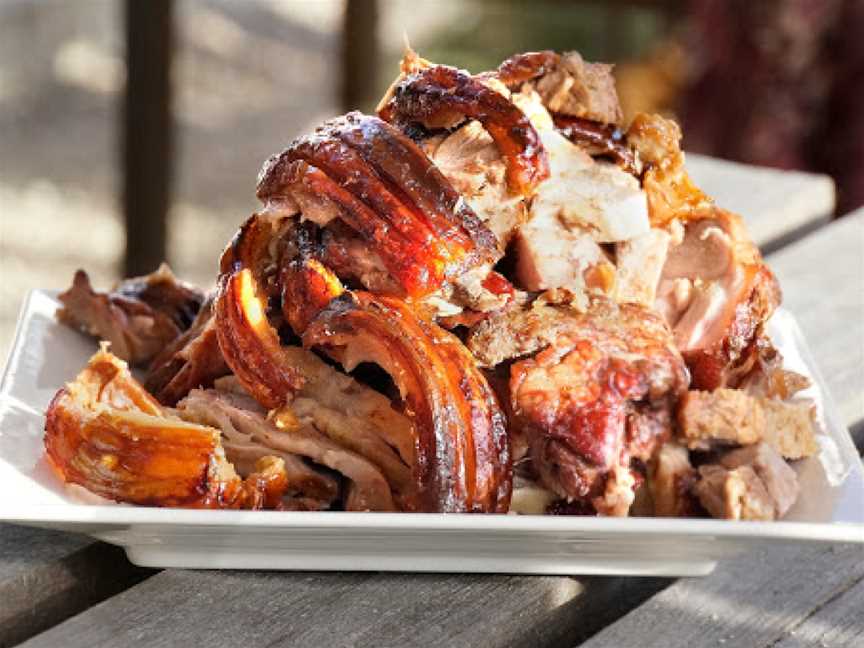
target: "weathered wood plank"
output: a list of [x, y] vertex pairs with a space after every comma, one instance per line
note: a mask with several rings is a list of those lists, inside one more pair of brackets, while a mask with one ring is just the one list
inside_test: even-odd
[[826, 380], [843, 419], [850, 426], [864, 419], [864, 208], [839, 220], [798, 242], [770, 256], [768, 262], [777, 275], [783, 289], [783, 302], [795, 315], [801, 325], [819, 368]]
[[[699, 579], [682, 579], [612, 625], [607, 627], [583, 644], [581, 648], [609, 648], [632, 645], [638, 637], [638, 645], [646, 647], [685, 648], [728, 646], [767, 647], [799, 626], [814, 610], [827, 609], [827, 604], [844, 592], [854, 592], [864, 577], [864, 549], [859, 545], [814, 545], [803, 549], [793, 546], [767, 547], [725, 564], [712, 576]], [[816, 635], [817, 642], [828, 637], [828, 628], [819, 629], [813, 624], [807, 629]]]
[[0, 528], [0, 648], [14, 645], [38, 633], [139, 582], [152, 572], [130, 565], [121, 549], [100, 543], [93, 543], [92, 539], [72, 534], [27, 528], [4, 524]]
[[208, 645], [214, 648], [240, 645], [297, 646], [349, 645], [358, 647], [466, 645], [478, 648], [505, 646], [566, 646], [587, 636], [621, 614], [622, 606], [631, 609], [668, 582], [663, 579], [629, 579], [491, 576], [487, 575], [312, 574], [166, 571], [25, 643], [29, 647], [63, 645], [67, 647]]
[[864, 580], [860, 580], [847, 590], [842, 592], [808, 617], [798, 626], [789, 631], [778, 643], [774, 644], [771, 648], [807, 648], [813, 646], [821, 646], [833, 648], [860, 648], [864, 643], [864, 617], [861, 612], [864, 607]]
[[742, 164], [695, 154], [687, 154], [687, 168], [697, 185], [714, 198], [718, 205], [742, 215], [754, 240], [761, 246], [775, 247], [776, 242], [783, 240], [797, 232], [805, 231], [828, 221], [833, 213], [836, 199], [833, 180], [829, 176], [800, 172], [779, 170]]

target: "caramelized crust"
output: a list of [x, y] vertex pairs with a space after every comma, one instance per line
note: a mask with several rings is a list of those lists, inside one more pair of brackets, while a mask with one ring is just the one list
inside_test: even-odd
[[246, 390], [260, 403], [269, 409], [276, 408], [301, 387], [304, 379], [299, 369], [286, 357], [277, 332], [267, 319], [266, 304], [258, 292], [251, 270], [245, 269], [221, 277], [215, 307], [216, 328], [219, 344], [226, 362]]
[[512, 192], [526, 196], [531, 195], [538, 184], [549, 176], [548, 159], [538, 134], [526, 116], [506, 97], [465, 72], [449, 66], [435, 65], [407, 75], [395, 85], [390, 101], [379, 111], [379, 115], [387, 121], [403, 124], [418, 122], [429, 128], [453, 126], [466, 117], [479, 120], [492, 137], [507, 162], [508, 182]]
[[115, 500], [145, 505], [216, 508], [276, 508], [289, 483], [281, 458], [265, 457], [257, 465], [258, 470], [242, 481], [225, 459], [217, 430], [168, 417], [153, 398], [134, 380], [123, 362], [103, 350], [96, 354], [77, 378], [57, 393], [46, 413], [45, 446], [48, 460], [64, 481], [80, 485], [101, 496]]
[[502, 414], [494, 393], [459, 340], [436, 326], [417, 317], [403, 301], [362, 292], [347, 293], [335, 300], [311, 324], [303, 336], [304, 345], [320, 348], [336, 359], [349, 371], [361, 362], [371, 362], [379, 365], [392, 377], [402, 396], [407, 411], [414, 423], [416, 457], [414, 473], [418, 494], [415, 510], [433, 512], [506, 512], [509, 505], [511, 478], [509, 445]]
[[554, 342], [531, 358], [516, 362], [511, 367], [510, 394], [517, 425], [528, 435], [534, 464], [544, 485], [560, 497], [593, 503], [598, 512], [617, 515], [627, 514], [627, 500], [609, 491], [610, 479], [615, 475], [612, 485], [636, 484], [629, 472], [631, 457], [644, 462], [671, 432], [670, 410], [688, 385], [686, 368], [663, 321], [651, 311], [633, 304], [616, 305], [606, 300], [597, 300], [584, 314], [571, 311], [566, 321], [555, 321], [558, 333]]
[[582, 148], [592, 156], [607, 157], [614, 161], [621, 168], [629, 173], [637, 175], [637, 166], [634, 153], [624, 140], [624, 133], [614, 125], [603, 124], [582, 118], [562, 115], [552, 115], [555, 125], [559, 132], [572, 142]]
[[268, 161], [259, 182], [258, 195], [265, 203], [275, 196], [289, 194], [303, 207], [305, 215], [323, 227], [336, 217], [355, 230], [380, 257], [389, 273], [398, 281], [405, 295], [416, 297], [435, 291], [444, 281], [480, 264], [491, 264], [499, 257], [495, 237], [480, 221], [443, 176], [416, 145], [395, 128], [374, 117], [352, 114], [327, 122], [311, 136], [299, 138], [283, 154]]

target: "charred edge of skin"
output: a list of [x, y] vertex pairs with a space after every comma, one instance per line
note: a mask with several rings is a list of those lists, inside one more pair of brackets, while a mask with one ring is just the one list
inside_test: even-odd
[[[334, 130], [336, 136], [363, 155], [382, 179], [388, 181], [388, 186], [408, 204], [415, 208], [419, 218], [427, 220], [437, 236], [458, 243], [471, 253], [474, 263], [496, 261], [499, 256], [496, 237], [479, 218], [438, 168], [415, 143], [397, 128], [380, 119], [357, 112], [352, 112], [340, 119]], [[408, 168], [396, 169], [391, 162], [408, 164]], [[397, 171], [409, 172], [412, 177], [397, 177]]]
[[[244, 269], [221, 277], [214, 309], [217, 322], [217, 334], [220, 348], [226, 362], [240, 381], [261, 404], [270, 409], [280, 406], [294, 392], [303, 386], [303, 378], [295, 368], [285, 365], [279, 355], [280, 344], [278, 336], [266, 318], [266, 308], [257, 293], [257, 286], [250, 270]], [[259, 313], [253, 317], [248, 310], [252, 302], [256, 300]]]
[[525, 196], [531, 195], [538, 184], [549, 176], [548, 157], [536, 130], [521, 110], [504, 96], [489, 88], [468, 73], [449, 66], [437, 65], [422, 70], [405, 78], [396, 86], [392, 99], [379, 114], [385, 120], [395, 122], [425, 120], [441, 114], [455, 113], [479, 120], [490, 134], [506, 161], [508, 183], [512, 192]]
[[[553, 114], [553, 119], [556, 129], [569, 140], [577, 145], [587, 145], [600, 151], [592, 154], [599, 157], [609, 157], [623, 170], [641, 179], [636, 162], [636, 156], [633, 150], [627, 146], [624, 137], [624, 132], [614, 125], [601, 123], [582, 118]], [[646, 165], [642, 175], [651, 166]]]
[[[356, 338], [368, 334], [387, 341], [389, 352], [408, 380], [406, 400], [416, 424], [418, 459], [416, 477], [423, 509], [433, 511], [501, 511], [509, 494], [509, 446], [493, 454], [492, 500], [474, 501], [478, 476], [473, 454], [476, 450], [476, 434], [489, 434], [493, 438], [487, 446], [500, 449], [504, 432], [503, 422], [484, 378], [470, 365], [455, 365], [468, 357], [459, 352], [445, 332], [432, 329], [433, 325], [417, 319], [405, 303], [392, 298], [379, 297], [365, 293], [346, 293], [333, 301], [311, 324], [304, 336], [304, 345], [326, 347], [341, 336]], [[476, 404], [468, 402], [468, 396], [481, 395]]]
[[501, 63], [495, 72], [478, 75], [482, 77], [495, 77], [508, 87], [512, 88], [547, 74], [559, 65], [561, 59], [561, 55], [551, 50], [521, 53], [510, 57]]

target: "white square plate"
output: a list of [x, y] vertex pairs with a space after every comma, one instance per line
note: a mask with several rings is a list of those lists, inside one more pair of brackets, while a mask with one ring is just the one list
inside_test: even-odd
[[719, 559], [759, 542], [864, 542], [864, 480], [861, 463], [846, 429], [839, 421], [794, 320], [786, 311], [776, 313], [768, 331], [786, 358], [788, 367], [810, 376], [816, 385], [807, 393], [818, 401], [820, 454], [796, 464], [803, 492], [793, 510], [781, 522], [736, 522], [702, 519], [604, 518], [590, 517], [316, 512], [256, 512], [167, 509], [86, 503], [74, 497], [50, 470], [43, 457], [43, 412], [59, 386], [76, 375], [96, 348], [93, 341], [55, 322], [56, 293], [34, 290], [24, 304], [0, 393], [0, 521], [80, 532], [123, 547], [134, 564], [157, 567], [433, 571], [571, 574], [689, 575], [709, 574]]

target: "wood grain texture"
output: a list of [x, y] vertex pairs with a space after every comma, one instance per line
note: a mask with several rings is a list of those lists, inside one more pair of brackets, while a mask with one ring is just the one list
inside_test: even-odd
[[862, 615], [862, 603], [864, 603], [864, 580], [860, 580], [847, 590], [843, 591], [792, 629], [771, 648], [808, 648], [814, 646], [821, 646], [833, 648], [859, 648], [864, 645], [864, 615]]
[[686, 166], [697, 185], [714, 198], [717, 204], [743, 216], [752, 237], [761, 246], [772, 246], [774, 242], [784, 239], [793, 233], [828, 221], [833, 213], [836, 199], [834, 183], [830, 176], [800, 172], [779, 170], [742, 164], [695, 154], [686, 154]]
[[56, 646], [60, 641], [65, 647], [148, 646], [206, 645], [215, 648], [241, 645], [294, 646], [470, 646], [477, 648], [507, 646], [569, 646], [596, 631], [667, 584], [665, 579], [638, 579], [539, 577], [434, 575], [201, 572], [166, 571], [27, 642], [25, 647]]
[[802, 327], [817, 364], [827, 383], [844, 421], [851, 426], [864, 419], [864, 208], [839, 220], [796, 243], [768, 257], [768, 262], [777, 275], [783, 290], [783, 305], [793, 312]]
[[130, 565], [121, 549], [92, 541], [84, 536], [3, 524], [0, 528], [0, 647], [12, 646], [115, 594], [140, 581], [152, 572]]
[[[855, 596], [864, 576], [864, 549], [859, 545], [813, 545], [805, 548], [790, 546], [769, 546], [724, 564], [711, 576], [698, 579], [682, 579], [581, 645], [585, 648], [617, 648], [634, 645], [643, 647], [686, 648], [723, 646], [757, 648], [772, 646], [818, 614], [834, 614], [833, 604], [845, 593]], [[821, 632], [814, 623], [807, 627], [816, 639], [807, 646], [818, 646], [820, 640], [827, 640], [830, 628], [823, 626]]]

